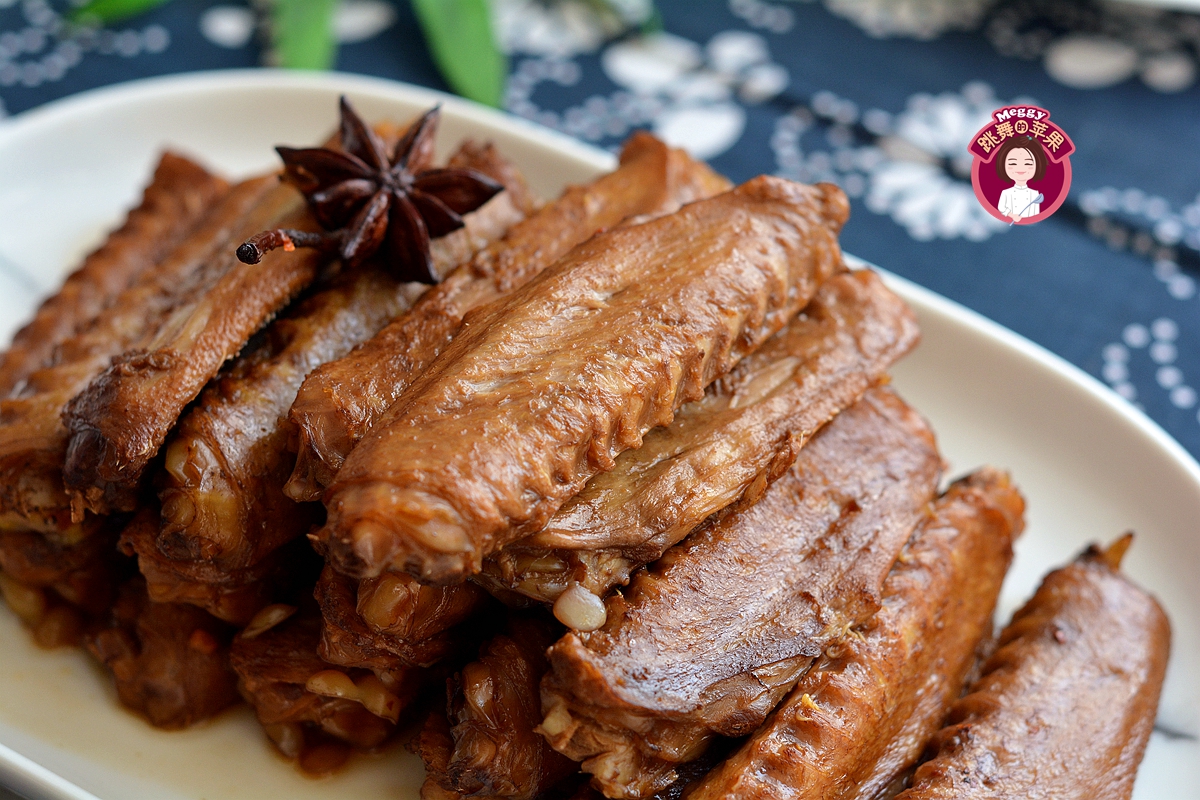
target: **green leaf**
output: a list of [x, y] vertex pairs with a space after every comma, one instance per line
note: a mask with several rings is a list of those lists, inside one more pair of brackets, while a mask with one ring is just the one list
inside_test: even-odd
[[72, 22], [79, 24], [107, 24], [140, 14], [168, 2], [168, 0], [90, 0], [85, 4], [75, 9], [69, 15]]
[[285, 68], [318, 70], [331, 68], [335, 60], [337, 47], [332, 30], [333, 15], [339, 0], [273, 0], [271, 7], [271, 38], [273, 62]]
[[433, 59], [447, 82], [456, 93], [473, 100], [496, 107], [502, 104], [508, 67], [506, 57], [500, 52], [493, 35], [488, 0], [411, 0]]

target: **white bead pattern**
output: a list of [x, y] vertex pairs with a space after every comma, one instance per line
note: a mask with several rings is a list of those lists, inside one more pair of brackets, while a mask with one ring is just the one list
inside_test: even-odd
[[[152, 24], [142, 28], [102, 29], [86, 28], [81, 30], [69, 28], [64, 17], [45, 0], [22, 0], [21, 12], [26, 28], [0, 33], [0, 88], [13, 87], [34, 88], [61, 80], [72, 70], [80, 66], [88, 53], [132, 58], [145, 54], [159, 54], [170, 46], [170, 32], [161, 25]], [[0, 7], [17, 3], [0, 1]]]
[[1156, 384], [1166, 392], [1169, 402], [1178, 409], [1189, 410], [1196, 406], [1199, 398], [1196, 389], [1186, 383], [1184, 373], [1175, 363], [1178, 357], [1177, 341], [1180, 334], [1178, 323], [1169, 318], [1161, 317], [1148, 324], [1131, 323], [1122, 330], [1121, 341], [1107, 344], [1101, 350], [1102, 366], [1100, 372], [1101, 377], [1118, 395], [1141, 409], [1141, 404], [1136, 402], [1138, 394], [1130, 379], [1130, 364], [1135, 352], [1144, 350], [1155, 367], [1153, 373]]

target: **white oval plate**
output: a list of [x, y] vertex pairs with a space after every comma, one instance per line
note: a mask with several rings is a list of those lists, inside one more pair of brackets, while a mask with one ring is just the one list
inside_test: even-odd
[[[919, 312], [924, 342], [895, 372], [895, 385], [932, 421], [954, 475], [986, 462], [1010, 468], [1029, 500], [1028, 525], [1001, 601], [1003, 618], [1029, 594], [1043, 574], [1094, 540], [1107, 540], [1132, 527], [1140, 535], [1127, 560], [1127, 572], [1161, 598], [1173, 620], [1175, 640], [1159, 724], [1194, 738], [1154, 735], [1134, 795], [1145, 800], [1200, 797], [1200, 700], [1196, 684], [1200, 661], [1196, 621], [1200, 614], [1200, 467], [1160, 428], [1092, 378], [1016, 334], [914, 284], [892, 276], [891, 283]], [[31, 312], [36, 292], [50, 292], [79, 255], [96, 244], [135, 199], [160, 148], [168, 145], [193, 155], [235, 177], [275, 166], [272, 145], [316, 142], [335, 127], [337, 95], [347, 93], [367, 118], [405, 118], [437, 101], [445, 104], [440, 143], [447, 148], [465, 135], [492, 139], [521, 166], [543, 197], [612, 166], [612, 156], [512, 117], [420, 88], [360, 76], [295, 74], [253, 70], [152, 79], [96, 91], [45, 106], [0, 125], [0, 254], [24, 276], [0, 288], [0, 342]], [[274, 753], [245, 707], [186, 732], [158, 732], [118, 706], [106, 675], [79, 652], [47, 652], [36, 649], [6, 609], [0, 623], [0, 781], [32, 797], [61, 798], [416, 798], [422, 774], [418, 760], [398, 750], [357, 761], [341, 775], [321, 781], [306, 780]]]
[[1196, 12], [1200, 11], [1200, 0], [1124, 0], [1124, 1], [1157, 8], [1170, 11], [1177, 11]]

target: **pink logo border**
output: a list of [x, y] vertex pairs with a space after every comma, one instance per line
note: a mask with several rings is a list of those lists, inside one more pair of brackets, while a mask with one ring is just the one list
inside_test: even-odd
[[[979, 172], [982, 165], [990, 164], [995, 155], [995, 151], [986, 157], [980, 155], [974, 147], [976, 140], [998, 123], [995, 118], [996, 113], [1009, 109], [1033, 109], [1044, 113], [1047, 123], [1050, 118], [1050, 111], [1030, 104], [1021, 104], [1001, 107], [993, 110], [991, 119], [972, 136], [967, 148], [973, 157], [971, 172], [972, 187], [978, 202], [992, 217], [1009, 224], [1011, 219], [1002, 215], [983, 194], [979, 179]], [[1068, 135], [1055, 123], [1052, 127], [1061, 134], [1066, 146], [1063, 154], [1056, 157], [1053, 153], [1047, 152], [1048, 157], [1054, 162], [1062, 164], [1064, 171], [1062, 189], [1049, 208], [1032, 217], [1024, 218], [1014, 224], [1019, 225], [1033, 224], [1052, 216], [1065, 201], [1068, 195], [1072, 180], [1072, 169], [1069, 156], [1076, 151], [1074, 144]]]

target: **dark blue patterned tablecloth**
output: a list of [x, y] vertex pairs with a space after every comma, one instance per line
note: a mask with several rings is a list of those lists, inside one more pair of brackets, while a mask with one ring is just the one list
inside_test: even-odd
[[[845, 248], [981, 312], [1079, 365], [1147, 412], [1194, 454], [1200, 456], [1200, 195], [1200, 87], [1196, 81], [1200, 18], [1150, 9], [1071, 1], [845, 0], [806, 2], [659, 0], [662, 32], [605, 38], [582, 1], [552, 5], [525, 0], [495, 0], [498, 29], [511, 56], [508, 109], [601, 146], [614, 147], [634, 128], [646, 127], [693, 151], [737, 181], [766, 171], [804, 180], [836, 180], [853, 198], [853, 216], [842, 237]], [[0, 113], [11, 115], [84, 89], [164, 73], [258, 65], [262, 56], [253, 13], [246, 3], [181, 0], [84, 38], [63, 37], [60, 18], [68, 4], [43, 0], [0, 0]], [[1009, 228], [985, 214], [972, 195], [966, 145], [994, 108], [1012, 101], [1032, 101], [1048, 110], [1075, 142], [1072, 193], [1058, 214], [1034, 226]], [[446, 88], [430, 60], [407, 2], [345, 0], [339, 13], [338, 69]], [[876, 38], [897, 6], [918, 8], [918, 24], [903, 36]]]

